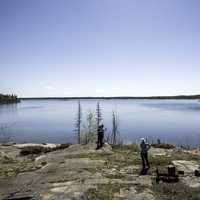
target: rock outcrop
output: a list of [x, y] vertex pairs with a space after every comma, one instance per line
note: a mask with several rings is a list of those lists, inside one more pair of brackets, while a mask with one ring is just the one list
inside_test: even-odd
[[[159, 162], [160, 157], [168, 159], [176, 166], [178, 170], [183, 170], [187, 173], [180, 178], [180, 184], [182, 184], [190, 190], [189, 188], [193, 189], [200, 190], [200, 178], [193, 175], [192, 172], [199, 167], [200, 160], [195, 157], [195, 160], [182, 160], [189, 157], [186, 153], [181, 154], [181, 159], [173, 159], [178, 157], [173, 153], [177, 150], [167, 150], [151, 149], [150, 156], [151, 168], [146, 176], [140, 176], [140, 158], [139, 153], [134, 146], [111, 147], [108, 143], [101, 150], [95, 150], [96, 144], [64, 146], [67, 148], [59, 148], [59, 145], [51, 144], [24, 144], [22, 145], [0, 146], [0, 166], [1, 170], [0, 177], [0, 199], [29, 199], [52, 200], [61, 200], [65, 199], [78, 200], [91, 200], [95, 199], [106, 200], [118, 200], [122, 199], [131, 200], [154, 200], [165, 199], [162, 192], [167, 190], [160, 191], [159, 187], [162, 188], [162, 183], [155, 186], [155, 170], [158, 163], [163, 165], [166, 163]], [[29, 154], [24, 156], [20, 152], [25, 148], [33, 148], [38, 145], [43, 148], [52, 149], [52, 151], [44, 152], [37, 154]], [[184, 188], [182, 186], [178, 188]]]

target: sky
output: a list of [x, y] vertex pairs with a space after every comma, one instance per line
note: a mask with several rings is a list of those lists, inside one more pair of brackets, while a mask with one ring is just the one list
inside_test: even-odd
[[196, 94], [200, 94], [200, 0], [194, 0], [71, 0], [0, 0], [0, 93], [15, 93], [21, 97], [58, 97], [81, 96], [142, 96], [165, 95]]

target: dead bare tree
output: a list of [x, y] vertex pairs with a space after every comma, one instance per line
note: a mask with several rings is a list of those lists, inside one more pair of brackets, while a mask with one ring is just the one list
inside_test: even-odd
[[102, 115], [100, 105], [98, 101], [97, 103], [96, 114], [97, 128], [98, 128], [102, 120]]
[[91, 111], [89, 111], [87, 115], [87, 117], [86, 124], [82, 127], [84, 127], [84, 130], [81, 139], [82, 137], [82, 141], [86, 144], [95, 142], [97, 138], [96, 139], [97, 135], [97, 125], [95, 115], [95, 113]]
[[80, 101], [78, 101], [78, 108], [75, 124], [75, 134], [77, 141], [78, 144], [82, 143], [81, 142], [81, 130], [82, 116], [82, 110]]
[[120, 132], [119, 134], [118, 123], [118, 119], [117, 112], [114, 112], [113, 110], [112, 117], [112, 131], [110, 139], [110, 143], [114, 145], [121, 143]]

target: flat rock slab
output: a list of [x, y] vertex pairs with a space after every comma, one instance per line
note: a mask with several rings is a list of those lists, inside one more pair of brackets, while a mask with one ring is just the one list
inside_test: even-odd
[[8, 157], [16, 157], [18, 155], [20, 150], [16, 147], [12, 146], [6, 146], [0, 145], [0, 158], [6, 155]]
[[199, 166], [197, 162], [193, 161], [179, 160], [174, 160], [176, 161], [172, 161], [173, 165], [175, 165], [177, 169], [178, 170], [180, 171], [184, 171], [186, 173], [194, 173], [194, 171], [199, 169]]
[[128, 190], [126, 190], [120, 189], [120, 193], [115, 195], [116, 200], [117, 199], [121, 198], [119, 199], [128, 200], [155, 200], [155, 198], [152, 191], [149, 189], [145, 189], [145, 190], [141, 192], [137, 192], [137, 190], [133, 187], [132, 187]]
[[141, 166], [139, 165], [133, 165], [131, 166], [127, 166], [121, 169], [120, 172], [120, 173], [125, 174], [133, 174], [138, 171], [139, 171]]
[[188, 177], [183, 177], [182, 180], [182, 182], [186, 185], [191, 188], [199, 188], [200, 190], [200, 178], [198, 177], [190, 176], [186, 176]]
[[170, 155], [172, 152], [173, 151], [169, 149], [157, 148], [152, 148], [154, 147], [150, 148], [149, 153], [150, 155], [154, 157], [157, 156], [163, 156]]
[[37, 146], [47, 148], [53, 148], [51, 149], [61, 146], [60, 144], [55, 144], [51, 143], [41, 144], [27, 143], [23, 144], [19, 144], [13, 145], [16, 147], [20, 149], [22, 149], [26, 147], [39, 147]]
[[78, 144], [69, 146], [70, 147], [66, 150], [66, 154], [67, 153], [71, 155], [81, 154], [98, 153], [102, 154], [101, 153], [111, 154], [113, 153], [112, 148], [109, 144], [104, 144], [104, 146], [100, 149], [96, 150], [96, 144], [92, 143], [91, 144], [83, 145]]
[[3, 200], [36, 200], [36, 198], [32, 195], [16, 195], [12, 197], [8, 197]]

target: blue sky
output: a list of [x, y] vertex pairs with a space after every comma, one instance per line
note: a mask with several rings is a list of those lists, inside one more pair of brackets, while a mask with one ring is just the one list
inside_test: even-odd
[[194, 94], [200, 93], [200, 0], [194, 0], [70, 0], [0, 0], [0, 92], [7, 93], [15, 93], [22, 97], [52, 96], [137, 96]]

